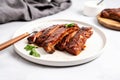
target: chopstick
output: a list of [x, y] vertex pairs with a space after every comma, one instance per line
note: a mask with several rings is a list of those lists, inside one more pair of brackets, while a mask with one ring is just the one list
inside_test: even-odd
[[17, 42], [26, 37], [30, 35], [27, 31], [26, 33], [24, 33], [12, 39], [5, 42], [1, 44], [0, 45], [0, 51], [8, 47]]

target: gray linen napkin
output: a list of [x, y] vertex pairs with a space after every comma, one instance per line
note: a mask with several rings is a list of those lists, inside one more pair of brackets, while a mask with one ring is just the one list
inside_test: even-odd
[[0, 0], [0, 23], [5, 23], [11, 21], [27, 21], [32, 20], [43, 17], [57, 13], [68, 8], [69, 6], [70, 8], [71, 2], [70, 0], [51, 0], [50, 2], [47, 0]]

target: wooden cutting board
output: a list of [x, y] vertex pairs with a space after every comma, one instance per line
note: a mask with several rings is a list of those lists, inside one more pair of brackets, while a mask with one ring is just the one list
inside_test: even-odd
[[99, 15], [101, 14], [97, 15], [97, 19], [99, 23], [105, 27], [116, 30], [120, 30], [120, 22], [118, 21], [113, 20], [111, 19], [103, 18]]

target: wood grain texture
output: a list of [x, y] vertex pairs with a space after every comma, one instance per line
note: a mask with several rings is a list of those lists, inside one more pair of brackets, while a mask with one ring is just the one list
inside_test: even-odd
[[10, 46], [15, 43], [28, 36], [29, 35], [31, 35], [27, 32], [22, 34], [21, 35], [14, 38], [5, 42], [1, 44], [0, 45], [0, 51]]
[[97, 19], [100, 24], [105, 27], [111, 29], [116, 30], [120, 30], [120, 22], [118, 21], [116, 21], [114, 20], [101, 17], [100, 15], [101, 14], [97, 15]]

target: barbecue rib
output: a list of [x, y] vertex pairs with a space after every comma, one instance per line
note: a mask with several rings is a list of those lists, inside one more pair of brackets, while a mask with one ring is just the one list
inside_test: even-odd
[[90, 28], [84, 27], [82, 27], [74, 36], [70, 41], [69, 39], [69, 41], [66, 45], [65, 50], [71, 54], [76, 55], [77, 55], [84, 49], [86, 40], [91, 36], [93, 32], [90, 30], [93, 28], [88, 27]]
[[52, 34], [62, 26], [59, 25], [54, 25], [50, 27], [46, 29], [45, 29], [41, 36], [38, 37], [35, 42], [37, 45], [42, 47], [43, 42]]
[[71, 39], [72, 39], [77, 32], [78, 30], [75, 31], [66, 36], [55, 46], [56, 48], [57, 49], [61, 51], [65, 50], [66, 46], [66, 44], [68, 44], [70, 40]]
[[64, 26], [66, 25], [61, 25], [61, 28], [57, 29], [59, 30], [54, 31], [54, 33], [49, 36], [43, 43], [43, 47], [45, 51], [49, 53], [53, 53], [55, 50], [55, 45], [59, 42], [67, 35], [74, 31], [78, 30], [79, 28], [77, 24], [73, 25], [75, 26], [69, 27], [71, 28]]
[[104, 9], [101, 13], [101, 17], [112, 19], [120, 22], [120, 8], [114, 8], [112, 9]]
[[63, 51], [66, 51], [71, 54], [76, 55], [77, 55], [84, 49], [86, 40], [91, 36], [93, 32], [90, 30], [93, 28], [89, 27], [85, 27], [79, 28], [80, 27], [76, 24], [61, 24], [59, 25], [54, 25], [38, 32], [39, 33], [35, 33], [35, 34], [28, 37], [27, 40], [28, 38], [28, 43], [36, 44], [37, 46], [42, 47], [43, 47], [44, 50], [49, 53], [53, 53], [55, 50], [56, 49]]
[[34, 34], [34, 35], [29, 36], [27, 39], [29, 44], [31, 44], [35, 43], [36, 39], [40, 36], [41, 36], [44, 31], [43, 29], [42, 31], [38, 31], [40, 32]]
[[33, 35], [27, 38], [29, 43], [34, 43], [39, 46], [42, 46], [42, 44], [49, 36], [50, 35], [53, 33], [54, 33], [54, 31], [60, 28], [60, 25], [55, 25], [51, 26]]

